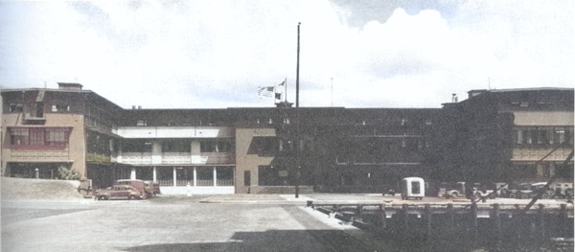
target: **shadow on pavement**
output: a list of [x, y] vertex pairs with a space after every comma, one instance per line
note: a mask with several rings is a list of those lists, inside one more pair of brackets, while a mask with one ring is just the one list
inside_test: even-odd
[[252, 252], [265, 251], [352, 251], [399, 251], [398, 249], [377, 247], [372, 244], [366, 244], [359, 240], [339, 230], [270, 230], [263, 232], [237, 232], [226, 242], [185, 243], [159, 244], [144, 245], [117, 249], [125, 251], [168, 251], [172, 252], [176, 251], [248, 251]]

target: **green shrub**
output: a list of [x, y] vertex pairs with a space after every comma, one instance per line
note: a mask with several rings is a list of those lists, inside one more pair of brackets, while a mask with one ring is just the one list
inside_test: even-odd
[[59, 176], [61, 179], [68, 180], [79, 180], [81, 176], [74, 171], [64, 166], [59, 166], [58, 169]]

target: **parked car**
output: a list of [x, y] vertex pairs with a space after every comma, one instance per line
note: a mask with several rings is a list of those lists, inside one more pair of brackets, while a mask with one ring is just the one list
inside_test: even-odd
[[473, 189], [473, 196], [476, 198], [488, 198], [493, 199], [497, 197], [498, 193], [496, 192], [497, 188], [495, 184], [485, 184], [475, 183]]
[[549, 188], [548, 187], [546, 191], [544, 187], [548, 183], [544, 182], [540, 182], [538, 183], [533, 183], [531, 186], [531, 190], [532, 190], [534, 195], [540, 192], [542, 193], [541, 195], [541, 199], [548, 199], [552, 197], [555, 193], [555, 191], [553, 189]]
[[148, 194], [145, 188], [146, 186], [143, 180], [135, 179], [120, 179], [122, 180], [118, 180], [113, 184], [114, 186], [119, 185], [130, 185], [134, 187], [140, 194], [142, 198], [147, 198]]
[[157, 194], [161, 194], [160, 187], [159, 183], [158, 182], [150, 181], [144, 181], [144, 182], [146, 186], [145, 188], [149, 196], [156, 196]]
[[465, 182], [456, 182], [454, 183], [442, 182], [440, 186], [439, 192], [438, 195], [440, 197], [451, 198], [466, 197], [466, 193]]
[[90, 198], [93, 194], [94, 192], [92, 186], [92, 181], [88, 179], [81, 179], [80, 182], [80, 184], [77, 189], [78, 192], [85, 197]]
[[532, 198], [533, 194], [533, 192], [531, 188], [531, 184], [527, 183], [522, 183], [520, 184], [509, 184], [508, 188], [509, 192], [509, 198], [513, 198], [524, 199]]
[[123, 199], [131, 200], [136, 199], [142, 199], [142, 195], [140, 193], [137, 189], [130, 185], [116, 185], [109, 188], [96, 190], [95, 195], [95, 199], [98, 200]]
[[555, 188], [553, 196], [553, 198], [565, 198], [572, 199], [574, 194], [573, 191], [573, 183], [568, 183], [562, 182], [564, 183], [559, 183], [555, 184]]

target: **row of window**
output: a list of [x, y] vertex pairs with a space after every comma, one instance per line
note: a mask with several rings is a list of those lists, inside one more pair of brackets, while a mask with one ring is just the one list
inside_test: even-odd
[[518, 145], [550, 145], [563, 143], [566, 139], [569, 143], [573, 144], [573, 127], [518, 127], [514, 129], [514, 143]]
[[[9, 112], [12, 113], [17, 113], [22, 112], [24, 111], [24, 107], [22, 103], [14, 102], [10, 103], [9, 104]], [[51, 111], [54, 112], [69, 112], [70, 110], [70, 105], [66, 104], [54, 104], [53, 106], [52, 104]]]
[[[256, 121], [257, 124], [267, 124], [272, 125], [274, 121], [273, 120], [272, 118], [264, 119], [257, 118]], [[148, 124], [146, 119], [138, 119], [136, 122], [136, 126], [142, 127], [143, 126], [147, 126]], [[402, 126], [407, 126], [410, 120], [406, 119], [401, 119], [400, 123], [398, 123]], [[283, 120], [283, 124], [290, 124], [290, 118], [286, 117], [281, 120]], [[432, 125], [432, 121], [430, 120], [426, 120], [424, 125], [428, 126]], [[365, 120], [364, 120], [357, 124], [360, 125], [364, 125], [362, 126], [368, 125]], [[207, 124], [211, 126], [211, 123]]]
[[10, 136], [10, 141], [11, 145], [18, 146], [64, 146], [68, 144], [70, 133], [70, 128], [9, 128]]

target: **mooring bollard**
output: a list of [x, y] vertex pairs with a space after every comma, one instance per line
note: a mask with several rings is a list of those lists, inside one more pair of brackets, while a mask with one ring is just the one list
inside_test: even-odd
[[403, 204], [402, 207], [403, 225], [403, 232], [405, 235], [408, 231], [409, 229], [409, 225], [408, 216], [409, 218], [408, 210], [408, 206], [407, 204]]
[[431, 240], [432, 232], [432, 213], [430, 204], [425, 204], [424, 213], [426, 224], [427, 238], [429, 242]]
[[538, 210], [539, 224], [540, 237], [542, 240], [546, 239], [546, 234], [547, 234], [546, 230], [545, 219], [545, 215], [544, 206], [543, 204], [539, 204], [538, 206]]
[[471, 206], [471, 210], [470, 214], [471, 214], [472, 233], [474, 241], [475, 242], [476, 242], [478, 237], [478, 219], [477, 221], [478, 213], [477, 204], [475, 203], [474, 202]]
[[495, 224], [497, 240], [498, 242], [501, 241], [501, 236], [503, 235], [502, 228], [501, 219], [499, 215], [500, 209], [500, 208], [499, 204], [495, 203], [494, 205], [493, 203], [493, 209], [491, 213], [491, 218], [494, 220]]
[[379, 206], [378, 215], [380, 222], [380, 226], [383, 228], [385, 228], [387, 223], [386, 224], [387, 219], [386, 217], [385, 208], [383, 204], [380, 204]]
[[448, 224], [451, 229], [454, 229], [455, 227], [455, 215], [452, 202], [451, 204], [450, 202], [447, 206], [448, 221]]

